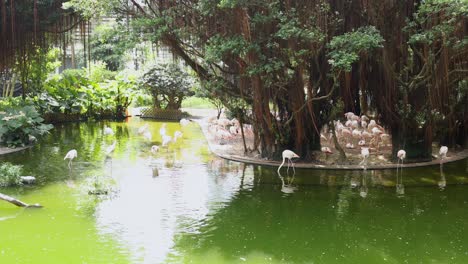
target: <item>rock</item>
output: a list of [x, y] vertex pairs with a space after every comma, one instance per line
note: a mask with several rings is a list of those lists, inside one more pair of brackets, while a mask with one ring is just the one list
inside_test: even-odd
[[37, 142], [37, 138], [36, 137], [32, 135], [28, 135], [28, 139], [30, 144], [32, 144], [36, 142]]
[[100, 189], [96, 189], [94, 190], [89, 190], [88, 193], [90, 195], [106, 195], [109, 193], [107, 192], [109, 191]]
[[31, 184], [35, 183], [36, 179], [34, 176], [20, 176], [20, 179], [23, 184]]

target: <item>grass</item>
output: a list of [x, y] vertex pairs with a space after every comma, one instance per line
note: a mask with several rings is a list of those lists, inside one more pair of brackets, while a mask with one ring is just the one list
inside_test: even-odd
[[205, 98], [195, 97], [189, 97], [185, 99], [184, 99], [182, 103], [182, 108], [186, 108], [205, 109], [214, 109], [216, 108], [209, 100]]

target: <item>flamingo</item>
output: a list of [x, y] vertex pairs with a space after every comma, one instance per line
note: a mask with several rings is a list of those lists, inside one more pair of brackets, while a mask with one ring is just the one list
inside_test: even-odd
[[357, 129], [354, 129], [352, 132], [352, 137], [358, 139], [360, 139], [362, 136], [362, 132]]
[[231, 121], [229, 119], [225, 118], [221, 118], [217, 120], [217, 124], [221, 126], [222, 126], [225, 130], [227, 126], [231, 125]]
[[104, 129], [104, 135], [112, 135], [110, 136], [114, 135], [114, 133], [112, 129], [112, 128], [105, 126]]
[[[398, 160], [397, 167], [397, 185], [396, 183], [397, 193], [400, 194], [404, 194], [404, 187], [402, 183], [398, 183], [401, 182], [402, 182], [402, 176], [403, 164], [404, 160], [406, 157], [406, 151], [404, 150], [399, 150], [397, 153]], [[400, 172], [401, 176], [401, 181], [399, 181], [398, 170], [399, 164], [401, 160], [401, 168]]]
[[442, 146], [439, 151], [440, 164], [441, 162], [441, 165], [443, 161], [447, 156], [448, 151], [448, 147], [446, 146]]
[[398, 163], [401, 161], [402, 164], [400, 165], [403, 165], [404, 160], [406, 157], [406, 151], [404, 150], [400, 150], [397, 152], [397, 156], [399, 160]]
[[366, 115], [362, 115], [361, 118], [361, 120], [367, 123], [369, 120], [369, 119]]
[[347, 140], [352, 138], [352, 133], [349, 129], [343, 128], [341, 131], [341, 138], [342, 138], [346, 141], [344, 142], [348, 142], [349, 141]]
[[361, 121], [361, 127], [364, 129], [366, 129], [368, 124], [366, 121]]
[[159, 131], [159, 132], [161, 136], [162, 137], [166, 135], [166, 123], [163, 123]]
[[162, 138], [162, 146], [165, 147], [171, 142], [172, 138], [172, 137], [167, 135], [163, 135]]
[[229, 127], [229, 131], [233, 136], [234, 134], [234, 136], [238, 134], [238, 129], [236, 125], [231, 126]]
[[347, 120], [352, 120], [353, 116], [354, 116], [356, 115], [352, 112], [348, 112], [343, 115], [345, 116]]
[[159, 151], [159, 146], [155, 145], [154, 144], [151, 148], [151, 153], [153, 154], [157, 154], [155, 153]]
[[144, 132], [148, 130], [148, 125], [146, 122], [146, 124], [139, 128], [138, 130], [138, 134], [144, 134]]
[[64, 158], [64, 160], [69, 159], [69, 161], [68, 166], [71, 171], [71, 164], [73, 159], [77, 157], [77, 153], [76, 149], [71, 149], [73, 150], [68, 151]]
[[377, 125], [375, 120], [370, 120], [370, 121], [367, 126], [368, 129], [370, 130], [375, 127], [377, 126]]
[[284, 165], [286, 159], [288, 159], [288, 167], [287, 172], [289, 169], [289, 164], [291, 163], [292, 166], [295, 173], [294, 167], [294, 163], [292, 162], [292, 158], [299, 158], [299, 156], [292, 151], [290, 150], [284, 150], [282, 153], [282, 162], [277, 171], [278, 171], [279, 174], [280, 172], [281, 167]]
[[184, 118], [183, 117], [180, 121], [180, 125], [183, 126], [184, 126], [188, 125], [190, 121]]
[[333, 153], [329, 147], [322, 147], [321, 150], [323, 153], [328, 154], [332, 154]]
[[364, 147], [366, 148], [361, 148], [361, 155], [363, 158], [363, 159], [360, 163], [360, 165], [364, 165], [364, 171], [367, 167], [367, 160], [370, 154], [369, 149], [370, 148]]
[[447, 157], [448, 147], [446, 146], [441, 146], [440, 150], [439, 151], [440, 165], [440, 169], [441, 179], [438, 183], [438, 185], [440, 189], [444, 189], [446, 185], [446, 181], [445, 176], [443, 170], [443, 160]]
[[322, 140], [327, 141], [328, 139], [322, 134], [320, 134], [321, 141]]
[[328, 155], [332, 154], [333, 153], [329, 147], [322, 147], [321, 150], [321, 152], [325, 153], [326, 157], [326, 159], [328, 159]]
[[150, 131], [144, 131], [143, 136], [146, 140], [151, 141], [152, 137], [152, 135]]
[[114, 141], [113, 144], [107, 147], [105, 152], [106, 156], [110, 156], [111, 154], [115, 149], [116, 145], [116, 141]]
[[176, 142], [179, 137], [180, 139], [183, 135], [184, 134], [180, 131], [175, 131], [174, 134], [174, 142]]

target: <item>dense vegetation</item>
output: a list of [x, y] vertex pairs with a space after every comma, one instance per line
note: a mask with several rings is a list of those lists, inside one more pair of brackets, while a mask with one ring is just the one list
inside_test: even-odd
[[[78, 11], [87, 19], [97, 14], [106, 14], [116, 18], [116, 26], [98, 29], [91, 42], [94, 51], [84, 55], [90, 65], [91, 58], [107, 62], [107, 69], [118, 70], [122, 69], [125, 50], [133, 49], [134, 54], [143, 43], [169, 47], [176, 58], [190, 67], [200, 80], [200, 94], [224, 104], [234, 116], [255, 125], [255, 145], [265, 157], [275, 157], [285, 148], [293, 149], [302, 157], [313, 159], [315, 151], [320, 149], [320, 131], [325, 126], [333, 127], [332, 120], [341, 118], [344, 112], [370, 115], [382, 123], [392, 135], [394, 156], [399, 148], [405, 148], [410, 159], [428, 159], [431, 155], [431, 146], [434, 141], [453, 146], [468, 146], [468, 98], [467, 61], [468, 45], [467, 32], [468, 3], [462, 0], [396, 1], [293, 1], [264, 0], [250, 1], [229, 0], [147, 1], [96, 1], [72, 0], [65, 4], [70, 15]], [[107, 108], [95, 98], [110, 98], [97, 92], [91, 96], [79, 101], [59, 104], [61, 111], [99, 112]], [[44, 91], [51, 92], [47, 85], [52, 84], [55, 90], [81, 94], [86, 87], [92, 87], [91, 91], [99, 91], [93, 84], [81, 83], [70, 90], [46, 80]], [[160, 98], [161, 79], [145, 84]], [[118, 95], [120, 102], [112, 108], [122, 108], [129, 101]], [[168, 100], [165, 105], [179, 108], [180, 102]], [[136, 59], [134, 64], [137, 69], [146, 61]], [[34, 91], [38, 85], [28, 84], [28, 91]], [[31, 56], [28, 65], [38, 65]], [[145, 55], [148, 50], [142, 49], [139, 54]], [[145, 77], [149, 80], [151, 69]], [[117, 84], [117, 95], [121, 91]]]
[[[352, 111], [358, 114], [374, 114], [392, 133], [394, 152], [401, 147], [407, 149], [409, 158], [430, 158], [431, 144], [436, 139], [451, 146], [467, 144], [468, 125], [467, 82], [466, 78], [468, 42], [466, 35], [468, 10], [468, 2], [459, 0], [403, 1], [283, 1], [271, 0], [249, 1], [227, 0], [188, 1], [145, 1], [144, 6], [133, 1], [131, 8], [124, 8], [114, 1], [112, 11], [123, 16], [131, 14], [134, 33], [154, 42], [166, 45], [199, 75], [205, 89], [209, 89], [227, 105], [247, 105], [235, 109], [251, 109], [250, 121], [255, 124], [256, 141], [263, 156], [272, 157], [285, 148], [295, 149], [302, 156], [308, 157], [320, 147], [319, 131], [335, 117], [331, 113]], [[72, 0], [76, 7], [83, 7], [80, 0]], [[333, 110], [340, 105], [343, 109]]]

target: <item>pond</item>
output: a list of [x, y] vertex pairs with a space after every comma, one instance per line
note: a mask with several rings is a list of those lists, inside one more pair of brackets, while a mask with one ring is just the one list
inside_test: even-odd
[[[23, 165], [25, 174], [38, 177], [37, 185], [0, 189], [4, 193], [25, 201], [44, 205], [44, 209], [21, 209], [4, 202], [0, 202], [0, 263], [278, 263], [454, 263], [468, 263], [468, 160], [443, 165], [442, 175], [439, 167], [403, 169], [402, 186], [396, 190], [396, 171], [329, 171], [309, 170], [283, 171], [280, 178], [274, 168], [248, 165], [222, 160], [212, 156], [199, 127], [193, 123], [183, 128], [177, 123], [167, 123], [168, 134], [173, 134], [177, 130], [183, 131], [183, 138], [167, 148], [161, 148], [156, 155], [151, 155], [150, 149], [153, 144], [161, 145], [159, 129], [163, 123], [142, 120], [136, 118], [121, 122], [103, 122], [59, 125], [37, 145], [30, 149], [0, 157], [0, 161], [7, 161]], [[79, 152], [70, 171], [63, 158], [68, 150], [75, 148]], [[152, 134], [152, 143], [139, 135], [137, 129], [147, 123]], [[112, 158], [106, 158], [104, 151], [115, 139], [117, 143]], [[96, 187], [109, 189], [108, 195], [89, 195]], [[103, 126], [110, 126], [115, 132], [114, 136], [103, 136]]]

